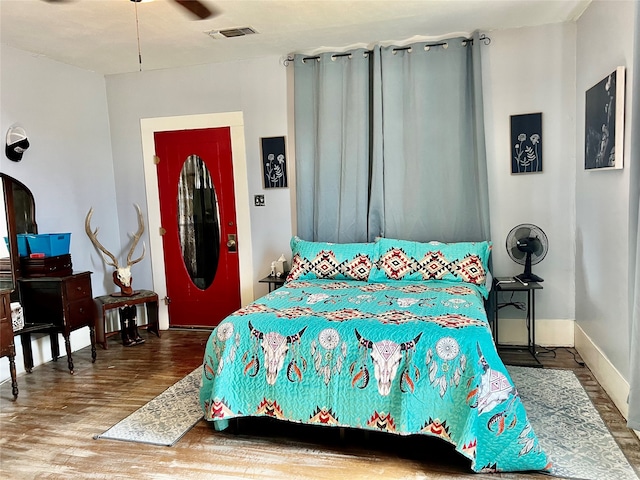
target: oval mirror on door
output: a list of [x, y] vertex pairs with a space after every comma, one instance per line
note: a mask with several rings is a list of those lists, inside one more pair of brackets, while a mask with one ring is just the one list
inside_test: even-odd
[[179, 181], [177, 205], [178, 217], [178, 231], [184, 264], [194, 285], [202, 290], [206, 290], [214, 280], [218, 264], [221, 243], [220, 238], [219, 215], [216, 191], [210, 173], [202, 159], [196, 155], [190, 155], [185, 161], [181, 170]]

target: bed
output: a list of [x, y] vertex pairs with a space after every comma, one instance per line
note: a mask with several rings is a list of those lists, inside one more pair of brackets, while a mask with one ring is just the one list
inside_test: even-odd
[[518, 393], [497, 353], [485, 311], [490, 243], [423, 243], [389, 239], [357, 244], [334, 244], [304, 241], [294, 236], [291, 242], [293, 258], [290, 272], [284, 285], [227, 317], [213, 330], [205, 349], [200, 400], [206, 419], [221, 431], [232, 418], [265, 416], [296, 423], [375, 430], [401, 435], [425, 435], [437, 437], [453, 445], [458, 453], [469, 459], [473, 472], [547, 470], [551, 467], [528, 420]]

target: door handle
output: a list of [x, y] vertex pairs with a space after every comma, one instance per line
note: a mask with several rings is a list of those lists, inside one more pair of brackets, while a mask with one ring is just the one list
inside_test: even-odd
[[227, 239], [228, 237], [227, 243], [228, 251], [231, 252], [237, 252], [237, 249], [236, 234], [228, 234]]

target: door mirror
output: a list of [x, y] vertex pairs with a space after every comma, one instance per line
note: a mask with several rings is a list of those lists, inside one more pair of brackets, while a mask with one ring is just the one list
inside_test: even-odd
[[201, 158], [196, 155], [190, 155], [185, 161], [181, 170], [178, 187], [177, 210], [178, 231], [183, 260], [186, 269], [195, 286], [202, 290], [206, 290], [213, 282], [217, 270], [220, 253], [221, 240], [220, 235], [220, 218], [216, 191], [209, 170]]

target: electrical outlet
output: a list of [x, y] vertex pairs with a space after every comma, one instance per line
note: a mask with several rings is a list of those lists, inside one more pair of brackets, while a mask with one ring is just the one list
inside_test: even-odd
[[254, 202], [255, 206], [265, 206], [265, 202], [264, 195], [254, 195]]

